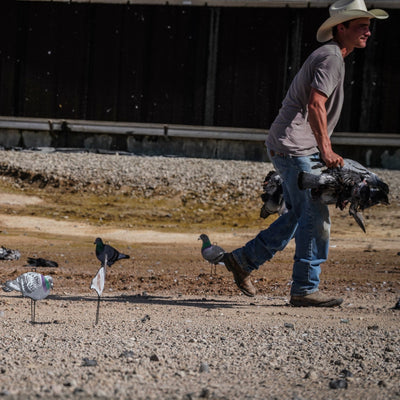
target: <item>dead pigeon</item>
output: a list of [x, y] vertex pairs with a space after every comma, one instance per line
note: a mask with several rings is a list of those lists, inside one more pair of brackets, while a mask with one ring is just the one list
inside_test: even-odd
[[40, 300], [46, 298], [49, 294], [53, 286], [53, 280], [51, 276], [45, 276], [39, 273], [35, 272], [27, 272], [17, 277], [15, 280], [6, 281], [2, 288], [4, 292], [9, 292], [15, 290], [21, 292], [24, 297], [28, 297], [34, 300]]
[[215, 244], [211, 244], [211, 242], [209, 238], [206, 234], [201, 234], [198, 240], [202, 240], [201, 255], [202, 253], [203, 258], [211, 264], [216, 265], [221, 262], [225, 252], [221, 247]]
[[283, 196], [282, 179], [280, 175], [276, 171], [272, 170], [268, 174], [265, 178], [263, 184], [263, 193], [261, 196], [263, 203], [260, 213], [260, 217], [264, 219], [273, 214], [277, 213], [280, 215], [284, 214], [287, 211]]
[[19, 251], [18, 250], [14, 250], [8, 249], [2, 246], [0, 248], [0, 260], [17, 260], [19, 259], [21, 255]]
[[311, 189], [311, 194], [314, 199], [319, 200], [325, 204], [334, 204], [342, 210], [350, 203], [349, 213], [355, 220], [364, 232], [366, 231], [363, 217], [361, 211], [377, 204], [389, 204], [388, 196], [389, 192], [389, 188], [387, 184], [380, 179], [377, 175], [368, 170], [358, 162], [350, 159], [344, 159], [344, 166], [340, 168], [328, 168], [324, 170], [318, 175], [306, 172], [301, 172], [298, 177], [298, 184], [300, 189]]
[[58, 263], [54, 261], [43, 259], [45, 258], [34, 258], [28, 257], [27, 259], [27, 263], [32, 267], [45, 267], [54, 268], [58, 267]]
[[103, 265], [105, 261], [106, 256], [107, 258], [107, 266], [111, 267], [116, 261], [123, 259], [128, 259], [131, 257], [128, 255], [124, 255], [126, 254], [121, 253], [110, 245], [104, 244], [101, 238], [96, 238], [95, 242], [96, 246], [95, 253], [97, 258], [102, 264]]

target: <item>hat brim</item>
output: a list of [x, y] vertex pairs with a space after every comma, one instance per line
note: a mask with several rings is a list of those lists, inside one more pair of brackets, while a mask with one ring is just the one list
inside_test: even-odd
[[373, 9], [368, 11], [360, 10], [350, 10], [340, 13], [329, 18], [321, 25], [317, 32], [317, 40], [320, 42], [325, 42], [333, 38], [332, 32], [332, 28], [337, 25], [344, 22], [355, 19], [360, 18], [370, 18], [385, 19], [389, 16], [387, 12], [383, 10], [379, 9]]

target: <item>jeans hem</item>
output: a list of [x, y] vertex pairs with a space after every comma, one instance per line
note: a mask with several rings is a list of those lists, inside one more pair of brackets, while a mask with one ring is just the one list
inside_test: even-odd
[[306, 291], [299, 292], [295, 292], [291, 291], [291, 296], [304, 296], [309, 295], [313, 293], [318, 292], [319, 290], [317, 287], [316, 289], [304, 290]]
[[233, 250], [232, 255], [234, 259], [237, 263], [242, 269], [244, 271], [250, 273], [254, 270], [250, 266], [246, 264], [246, 265], [243, 264], [240, 257], [234, 252]]

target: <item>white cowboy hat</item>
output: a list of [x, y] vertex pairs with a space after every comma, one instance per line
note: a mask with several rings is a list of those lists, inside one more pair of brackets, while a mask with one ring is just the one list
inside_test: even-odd
[[330, 6], [329, 10], [330, 16], [320, 27], [317, 32], [317, 40], [320, 42], [325, 42], [332, 39], [332, 28], [337, 25], [346, 21], [359, 18], [371, 18], [385, 19], [389, 17], [388, 13], [380, 9], [375, 9], [367, 10], [364, 0], [338, 0]]

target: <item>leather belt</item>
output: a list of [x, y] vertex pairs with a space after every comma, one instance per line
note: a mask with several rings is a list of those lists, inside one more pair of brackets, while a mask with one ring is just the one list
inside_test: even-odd
[[276, 155], [282, 157], [286, 157], [286, 154], [285, 154], [281, 152], [276, 152], [272, 150], [270, 150], [270, 153], [273, 158]]

